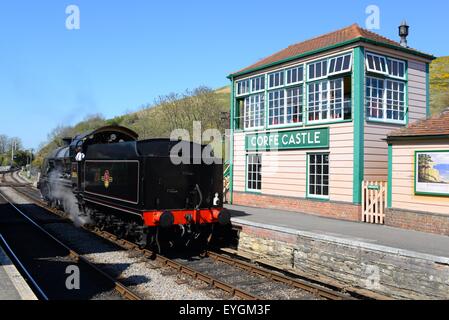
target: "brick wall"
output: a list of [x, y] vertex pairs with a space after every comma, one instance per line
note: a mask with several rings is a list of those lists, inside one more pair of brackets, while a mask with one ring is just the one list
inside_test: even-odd
[[254, 207], [277, 209], [295, 211], [310, 214], [333, 218], [352, 221], [360, 221], [361, 217], [361, 207], [350, 203], [346, 203], [329, 201], [316, 201], [307, 199], [264, 195], [251, 194], [249, 193], [234, 192], [233, 197], [233, 204]]
[[410, 211], [398, 209], [387, 209], [385, 219], [385, 225], [407, 229], [410, 229], [425, 232], [445, 235], [449, 235], [449, 216], [427, 213], [426, 212]]

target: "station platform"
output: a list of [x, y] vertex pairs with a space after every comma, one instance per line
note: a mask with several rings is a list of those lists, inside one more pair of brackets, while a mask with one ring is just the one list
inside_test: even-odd
[[428, 255], [441, 257], [441, 261], [449, 263], [449, 236], [439, 235], [392, 227], [381, 225], [339, 220], [296, 212], [271, 209], [256, 208], [233, 205], [225, 206], [231, 211], [232, 221], [237, 224], [244, 224], [292, 233], [317, 236], [324, 239], [330, 239], [342, 241], [372, 248], [378, 248], [390, 251], [401, 252], [409, 251], [421, 256]]
[[[449, 299], [449, 237], [445, 236], [367, 223], [346, 221], [289, 211], [248, 207], [233, 205], [225, 205], [230, 211], [233, 225], [241, 227], [238, 250], [251, 253], [282, 266], [308, 274], [313, 273], [320, 277], [334, 280], [341, 285], [368, 289], [389, 297], [404, 299]], [[374, 289], [366, 282], [374, 276], [377, 280]]]
[[37, 300], [37, 298], [17, 269], [10, 259], [1, 246], [0, 247], [0, 300]]

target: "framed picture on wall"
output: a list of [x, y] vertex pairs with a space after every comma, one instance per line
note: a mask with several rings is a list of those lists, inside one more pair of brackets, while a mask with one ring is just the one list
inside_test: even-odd
[[449, 196], [449, 150], [443, 151], [415, 151], [415, 194], [422, 195]]

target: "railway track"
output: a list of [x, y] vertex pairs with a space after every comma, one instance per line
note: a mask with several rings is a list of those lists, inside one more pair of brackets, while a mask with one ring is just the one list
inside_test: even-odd
[[[114, 235], [106, 231], [87, 229], [100, 237], [112, 242], [125, 250], [132, 251], [152, 260], [153, 264], [157, 263], [154, 268], [170, 268], [174, 272], [185, 275], [204, 282], [211, 288], [217, 288], [229, 293], [230, 297], [234, 296], [238, 298], [247, 300], [270, 299], [319, 299], [342, 300], [355, 299], [350, 294], [302, 279], [285, 275], [280, 272], [260, 267], [233, 256], [213, 251], [209, 251], [203, 256], [184, 258], [170, 258], [139, 247], [135, 244], [126, 240], [118, 238]], [[40, 198], [39, 190], [28, 187], [11, 186], [14, 190], [35, 204], [65, 219], [67, 214], [56, 209], [48, 207]], [[21, 183], [12, 174], [11, 176], [15, 183]]]
[[[41, 225], [44, 222], [33, 220], [17, 206], [0, 190], [0, 205], [2, 213], [0, 217], [0, 224], [1, 244], [13, 259], [32, 289], [39, 298], [45, 300], [86, 300], [90, 299], [127, 300], [142, 300], [139, 296], [114, 279], [92, 263], [82, 255], [78, 253], [45, 230]], [[76, 274], [81, 275], [77, 280]], [[74, 277], [69, 279], [73, 272]]]
[[[25, 185], [29, 185], [30, 184], [25, 184], [17, 179], [14, 175], [14, 172], [8, 171], [6, 172], [1, 172], [0, 175], [0, 186], [8, 187], [20, 187]], [[8, 176], [6, 175], [10, 175], [12, 181], [7, 181], [6, 177]]]

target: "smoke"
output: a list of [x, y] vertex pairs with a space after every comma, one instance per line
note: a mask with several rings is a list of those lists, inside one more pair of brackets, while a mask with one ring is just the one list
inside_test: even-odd
[[80, 227], [85, 225], [91, 223], [89, 216], [85, 213], [81, 212], [79, 208], [78, 201], [74, 195], [71, 190], [71, 182], [68, 175], [58, 170], [52, 170], [49, 175], [48, 178], [50, 182], [50, 187], [49, 194], [50, 200], [58, 201], [62, 206], [64, 210], [68, 215], [70, 220], [72, 220], [76, 227]]

